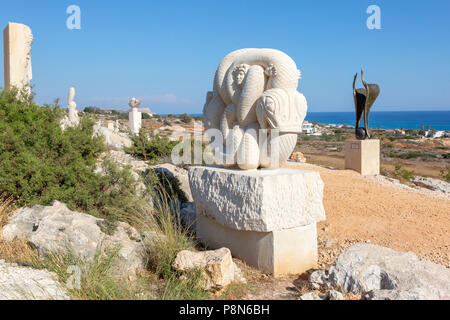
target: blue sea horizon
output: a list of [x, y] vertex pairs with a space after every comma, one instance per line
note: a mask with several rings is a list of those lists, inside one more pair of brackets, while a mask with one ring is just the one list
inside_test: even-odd
[[[371, 111], [369, 118], [369, 127], [374, 129], [378, 128], [383, 129], [420, 129], [422, 124], [425, 128], [429, 125], [431, 129], [438, 130], [450, 131], [450, 111]], [[351, 126], [355, 125], [355, 112], [308, 112], [305, 120], [309, 122], [317, 122], [321, 124], [345, 124]], [[202, 114], [190, 114], [193, 116], [202, 116]]]

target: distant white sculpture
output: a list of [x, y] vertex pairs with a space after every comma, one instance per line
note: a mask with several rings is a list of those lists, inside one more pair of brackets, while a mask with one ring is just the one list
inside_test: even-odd
[[79, 124], [79, 120], [78, 113], [76, 109], [76, 105], [77, 106], [74, 100], [73, 100], [75, 96], [75, 90], [72, 86], [69, 90], [68, 101], [68, 113], [69, 119], [72, 124], [77, 125]]
[[80, 121], [76, 107], [77, 106], [74, 100], [75, 94], [75, 90], [72, 86], [69, 90], [68, 99], [68, 116], [65, 116], [62, 120], [62, 121], [61, 125], [63, 130], [66, 128], [70, 127], [74, 127], [79, 125]]
[[33, 35], [31, 29], [27, 26], [23, 24], [9, 22], [3, 32], [4, 44], [4, 85], [6, 90], [9, 90], [13, 86], [20, 90], [23, 89], [30, 94], [31, 90], [30, 83], [32, 79], [31, 54], [31, 47], [33, 40]]
[[129, 127], [132, 133], [137, 134], [138, 134], [141, 127], [142, 119], [142, 114], [138, 109], [139, 105], [141, 104], [141, 100], [137, 99], [133, 97], [129, 102], [129, 106], [133, 109], [129, 113]]
[[215, 75], [213, 91], [207, 93], [206, 103], [203, 110], [205, 129], [218, 129], [223, 135], [224, 148], [221, 152], [225, 152], [228, 166], [237, 164], [241, 169], [256, 169], [260, 167], [275, 168], [288, 159], [297, 142], [297, 134], [302, 132], [302, 124], [307, 112], [307, 103], [305, 97], [297, 90], [300, 73], [295, 63], [289, 56], [282, 52], [274, 49], [255, 49], [241, 49], [230, 53], [221, 61]]

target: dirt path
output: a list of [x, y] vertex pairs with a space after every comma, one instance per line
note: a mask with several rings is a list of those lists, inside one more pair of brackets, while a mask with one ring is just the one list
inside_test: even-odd
[[362, 177], [358, 173], [348, 170], [331, 170], [316, 166], [296, 164], [294, 163], [287, 166], [302, 169], [319, 171], [325, 184], [324, 195], [324, 204], [327, 216], [327, 220], [318, 224], [319, 241], [331, 243], [330, 247], [337, 247], [330, 250], [330, 263], [335, 253], [339, 253], [340, 249], [355, 242], [368, 242], [401, 251], [412, 251], [422, 258], [450, 267], [450, 201], [426, 195], [416, 191], [405, 190], [394, 186], [390, 186]]

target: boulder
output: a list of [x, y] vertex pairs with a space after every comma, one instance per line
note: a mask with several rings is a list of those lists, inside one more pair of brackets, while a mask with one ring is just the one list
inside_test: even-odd
[[322, 300], [322, 298], [317, 294], [313, 292], [308, 292], [310, 293], [303, 294], [303, 295], [299, 297], [299, 300]]
[[214, 289], [220, 289], [225, 287], [234, 282], [245, 282], [245, 281], [239, 268], [235, 264], [232, 259], [231, 253], [228, 248], [221, 248], [221, 249], [199, 252], [194, 252], [186, 250], [180, 251], [177, 255], [173, 263], [172, 267], [176, 270], [183, 273], [193, 270], [197, 268], [201, 269], [203, 273], [203, 287], [205, 290]]
[[145, 269], [146, 261], [146, 250], [138, 232], [126, 223], [120, 222], [112, 234], [106, 234], [102, 227], [106, 225], [105, 220], [96, 218], [90, 215], [69, 210], [64, 203], [54, 201], [51, 206], [42, 206], [38, 205], [28, 208], [22, 208], [12, 215], [2, 231], [2, 235], [5, 240], [11, 241], [15, 238], [25, 239], [37, 249], [40, 257], [50, 253], [65, 252], [69, 251], [84, 261], [90, 261], [98, 252], [107, 253], [111, 250], [118, 250], [111, 272], [118, 276], [135, 274], [136, 269]]
[[166, 163], [157, 165], [149, 167], [160, 173], [162, 173], [169, 177], [173, 177], [177, 179], [180, 183], [180, 188], [183, 192], [188, 202], [192, 202], [193, 200], [192, 194], [190, 188], [188, 176], [188, 172], [187, 170], [169, 163]]
[[327, 291], [324, 297], [324, 300], [345, 300], [345, 299], [342, 293], [338, 291], [334, 290], [330, 290], [328, 291]]
[[418, 186], [433, 190], [434, 191], [439, 191], [445, 193], [450, 193], [450, 183], [446, 182], [442, 180], [430, 178], [427, 178], [419, 176], [415, 176], [411, 179], [411, 183], [412, 182]]
[[99, 136], [104, 136], [106, 146], [108, 150], [114, 150], [119, 151], [126, 147], [131, 147], [132, 143], [131, 139], [129, 138], [127, 133], [115, 132], [107, 127], [103, 127], [97, 123], [93, 128], [94, 130], [94, 135]]
[[182, 224], [187, 228], [191, 230], [195, 230], [196, 224], [196, 215], [195, 204], [192, 202], [188, 202], [181, 204], [180, 212], [180, 216]]
[[69, 298], [66, 292], [58, 281], [58, 277], [55, 273], [44, 270], [38, 270], [25, 267], [21, 267], [16, 264], [5, 263], [5, 260], [0, 260], [0, 300], [68, 300]]
[[345, 293], [361, 294], [368, 299], [404, 299], [413, 300], [443, 299], [450, 296], [450, 269], [426, 260], [420, 260], [413, 252], [398, 252], [391, 249], [369, 244], [355, 244], [339, 256], [335, 263], [329, 270], [311, 273], [310, 282], [321, 286], [326, 282], [326, 286], [338, 289], [342, 288]]

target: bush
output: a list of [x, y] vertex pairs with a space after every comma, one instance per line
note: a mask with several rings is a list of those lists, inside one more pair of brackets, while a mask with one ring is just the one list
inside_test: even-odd
[[449, 168], [445, 171], [446, 170], [442, 170], [440, 171], [442, 178], [448, 182], [450, 182], [450, 168]]
[[172, 149], [178, 142], [173, 142], [166, 138], [152, 132], [147, 133], [142, 127], [138, 135], [132, 135], [131, 138], [133, 144], [130, 148], [125, 148], [125, 152], [142, 159], [151, 163], [156, 163], [159, 159], [170, 156]]
[[395, 177], [405, 179], [403, 180], [409, 181], [413, 178], [414, 174], [413, 171], [409, 171], [405, 169], [403, 169], [401, 165], [397, 165], [396, 164], [394, 173], [393, 173]]
[[89, 106], [85, 108], [84, 107], [84, 112], [86, 113], [101, 114], [105, 114], [105, 111], [99, 108], [93, 106]]
[[186, 113], [185, 113], [180, 116], [180, 120], [185, 123], [188, 124], [192, 122], [193, 118]]
[[118, 216], [126, 216], [135, 214], [137, 210], [142, 210], [142, 203], [137, 201], [136, 183], [128, 169], [120, 169], [114, 164], [105, 162], [100, 173], [94, 172], [99, 154], [105, 150], [103, 137], [93, 137], [93, 124], [89, 117], [82, 117], [80, 126], [63, 131], [60, 127], [62, 112], [57, 103], [40, 107], [32, 101], [31, 96], [19, 101], [14, 91], [8, 92], [0, 92], [0, 166], [0, 194], [13, 198], [17, 206], [30, 206], [36, 204], [47, 205], [56, 200], [66, 203], [71, 210], [78, 210], [109, 219], [114, 219]]

